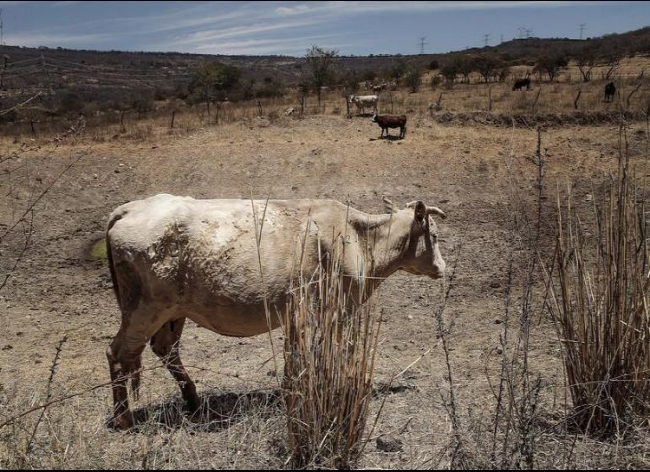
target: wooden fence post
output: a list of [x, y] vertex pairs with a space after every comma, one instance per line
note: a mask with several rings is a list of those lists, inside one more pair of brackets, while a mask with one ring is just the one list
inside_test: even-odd
[[576, 97], [574, 101], [574, 109], [577, 110], [578, 108], [578, 102], [580, 98], [581, 94], [581, 90], [579, 89]]
[[536, 106], [541, 93], [541, 84], [539, 90], [538, 88], [538, 92], [536, 96], [536, 97], [532, 106], [532, 111], [534, 114]]

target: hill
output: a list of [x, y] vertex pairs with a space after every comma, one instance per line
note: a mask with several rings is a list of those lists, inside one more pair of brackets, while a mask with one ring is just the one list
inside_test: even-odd
[[[32, 112], [51, 117], [77, 111], [116, 110], [128, 108], [146, 111], [151, 108], [153, 101], [174, 98], [192, 102], [191, 83], [196, 70], [204, 63], [217, 62], [236, 67], [241, 71], [242, 90], [233, 99], [283, 95], [287, 86], [295, 86], [307, 73], [305, 57], [275, 56], [239, 56], [205, 55], [170, 52], [166, 53], [80, 50], [40, 47], [0, 46], [0, 110], [6, 110], [26, 99], [40, 93], [38, 105], [31, 107]], [[340, 81], [361, 80], [368, 77], [389, 76], [395, 67], [414, 67], [422, 69], [444, 64], [451, 56], [490, 53], [500, 56], [508, 65], [533, 64], [542, 55], [553, 54], [574, 58], [586, 52], [598, 60], [605, 61], [612, 57], [623, 57], [650, 53], [650, 26], [634, 31], [583, 40], [563, 38], [542, 39], [538, 38], [519, 39], [505, 42], [497, 46], [471, 49], [440, 54], [400, 55], [340, 56], [339, 61]], [[17, 114], [0, 114], [0, 120], [14, 121], [20, 118]]]

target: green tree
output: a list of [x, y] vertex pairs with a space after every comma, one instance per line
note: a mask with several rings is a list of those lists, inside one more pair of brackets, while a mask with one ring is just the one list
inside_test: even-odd
[[473, 61], [473, 69], [477, 71], [483, 78], [486, 84], [488, 83], [490, 78], [494, 76], [496, 71], [502, 67], [503, 67], [503, 62], [499, 56], [492, 54], [482, 54], [475, 57]]
[[458, 61], [453, 58], [443, 65], [440, 71], [441, 74], [446, 80], [449, 85], [453, 85], [459, 72], [458, 65]]
[[212, 62], [203, 64], [197, 69], [190, 85], [190, 92], [197, 93], [201, 95], [206, 102], [208, 110], [208, 115], [210, 112], [210, 102], [214, 99], [223, 99], [228, 92], [238, 85], [241, 75], [240, 69], [236, 67], [217, 62]]
[[405, 76], [405, 82], [409, 89], [411, 93], [416, 93], [420, 87], [423, 74], [421, 70], [417, 68], [412, 68], [408, 70]]
[[541, 78], [542, 73], [546, 73], [548, 75], [550, 82], [553, 82], [560, 72], [567, 67], [568, 63], [566, 57], [562, 54], [550, 54], [541, 56], [538, 60], [535, 68]]
[[389, 73], [390, 78], [395, 80], [397, 83], [403, 77], [405, 76], [408, 71], [408, 66], [405, 60], [400, 57], [393, 65], [390, 70]]
[[454, 60], [456, 64], [457, 72], [463, 76], [463, 82], [469, 84], [470, 82], [470, 76], [474, 69], [474, 64], [471, 58], [467, 56], [455, 56]]

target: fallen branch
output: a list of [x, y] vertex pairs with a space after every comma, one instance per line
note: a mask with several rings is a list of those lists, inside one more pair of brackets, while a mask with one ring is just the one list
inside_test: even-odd
[[42, 92], [40, 92], [35, 95], [24, 102], [21, 103], [11, 108], [6, 110], [0, 111], [0, 116], [3, 116], [27, 104], [33, 100], [41, 96]]

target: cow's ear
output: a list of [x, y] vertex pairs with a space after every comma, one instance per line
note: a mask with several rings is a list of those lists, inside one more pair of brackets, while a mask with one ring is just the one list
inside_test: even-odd
[[427, 213], [427, 208], [423, 201], [414, 201], [407, 204], [407, 208], [414, 208], [414, 219], [419, 222], [423, 221]]

